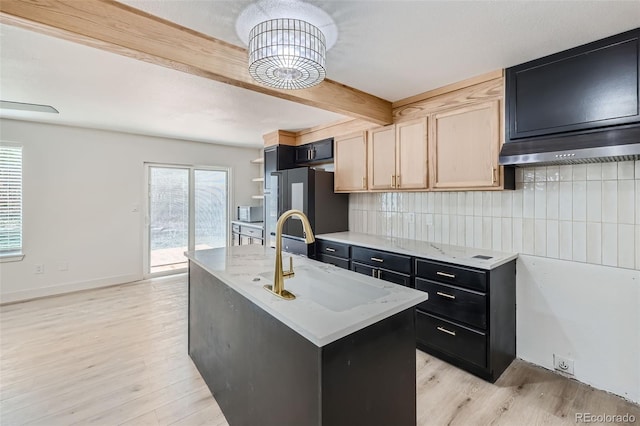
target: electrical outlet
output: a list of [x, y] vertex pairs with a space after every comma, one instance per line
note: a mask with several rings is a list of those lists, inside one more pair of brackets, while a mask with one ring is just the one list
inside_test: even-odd
[[572, 376], [574, 375], [574, 360], [566, 358], [554, 354], [554, 366], [555, 370], [559, 371]]
[[42, 264], [36, 264], [34, 267], [34, 273], [37, 274], [43, 274], [44, 272], [44, 265]]

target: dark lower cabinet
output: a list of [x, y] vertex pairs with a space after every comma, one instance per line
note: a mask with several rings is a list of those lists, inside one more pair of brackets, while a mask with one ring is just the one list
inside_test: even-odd
[[416, 307], [416, 333], [418, 348], [432, 354], [491, 382], [495, 382], [515, 357], [516, 339], [515, 294], [515, 260], [488, 271], [423, 259], [416, 259], [416, 269], [415, 288], [429, 293], [429, 299]]
[[250, 223], [244, 223], [234, 222], [232, 225], [232, 246], [243, 245], [264, 245], [264, 230], [261, 225], [257, 225]]
[[411, 275], [374, 267], [374, 266], [367, 265], [353, 261], [351, 263], [351, 270], [362, 274], [367, 275], [390, 282], [408, 287], [412, 287], [412, 282]]

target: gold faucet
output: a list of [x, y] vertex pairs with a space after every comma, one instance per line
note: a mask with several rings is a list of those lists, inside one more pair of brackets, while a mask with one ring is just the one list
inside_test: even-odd
[[295, 216], [299, 217], [302, 221], [305, 243], [309, 244], [315, 241], [311, 226], [307, 217], [301, 210], [291, 210], [284, 212], [279, 218], [276, 227], [276, 254], [274, 280], [273, 286], [265, 284], [264, 288], [281, 298], [289, 300], [295, 299], [295, 295], [284, 289], [284, 279], [294, 277], [292, 257], [289, 258], [290, 262], [289, 271], [283, 271], [282, 260], [282, 232], [284, 224], [288, 218]]

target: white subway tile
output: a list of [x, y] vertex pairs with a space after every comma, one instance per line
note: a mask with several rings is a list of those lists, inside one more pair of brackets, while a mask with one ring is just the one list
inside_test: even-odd
[[573, 261], [586, 262], [586, 222], [573, 222]]
[[441, 229], [442, 227], [441, 238], [441, 242], [445, 244], [450, 244], [450, 218], [453, 216], [447, 215], [443, 215], [442, 218], [442, 222]]
[[353, 231], [358, 232], [357, 227], [358, 225], [355, 216], [355, 210], [349, 209], [348, 214], [348, 225], [350, 230], [355, 230]]
[[421, 213], [417, 213], [415, 216], [415, 240], [422, 240], [423, 231], [422, 230], [423, 221]]
[[502, 193], [497, 191], [491, 193], [492, 203], [492, 209], [491, 216], [494, 217], [501, 217], [502, 201]]
[[475, 237], [474, 226], [475, 216], [466, 216], [465, 221], [465, 246], [470, 247], [474, 247], [474, 235]]
[[570, 221], [559, 221], [559, 259], [572, 260], [573, 230], [573, 223]]
[[516, 168], [515, 169], [515, 181], [516, 183], [520, 183], [523, 182], [523, 178], [524, 170], [523, 168], [518, 167]]
[[598, 264], [602, 264], [602, 224], [598, 222], [587, 222], [587, 230], [586, 228], [587, 236], [587, 244], [586, 261], [589, 263]]
[[442, 215], [440, 214], [435, 214], [434, 217], [434, 222], [433, 226], [434, 230], [434, 242], [441, 243], [442, 241]]
[[396, 212], [400, 211], [401, 207], [400, 202], [400, 195], [401, 194], [393, 192], [395, 193], [389, 193], [390, 201], [391, 199], [390, 206], [390, 211], [392, 212]]
[[458, 198], [458, 193], [454, 192], [452, 192], [451, 194], [450, 192], [449, 203], [449, 215], [453, 215], [457, 214]]
[[455, 215], [449, 217], [449, 244], [454, 245], [458, 245], [458, 239], [457, 241], [458, 234], [457, 229], [458, 221], [458, 217], [460, 216]]
[[586, 220], [592, 222], [600, 222], [602, 219], [602, 180], [593, 181], [587, 181], [587, 209]]
[[398, 206], [399, 212], [405, 213], [409, 211], [408, 208], [408, 199], [409, 193], [405, 192], [399, 192], [398, 194], [397, 192]]
[[560, 173], [560, 181], [572, 181], [573, 179], [573, 169], [571, 165], [563, 165], [559, 167]]
[[465, 198], [465, 207], [464, 212], [459, 212], [459, 214], [464, 215], [473, 215], [474, 213], [474, 199], [475, 195], [472, 191], [466, 193]]
[[491, 229], [492, 235], [490, 249], [500, 251], [502, 251], [502, 219], [498, 217], [492, 219]]
[[361, 210], [361, 218], [360, 231], [358, 232], [366, 233], [368, 228], [368, 212], [363, 210], [362, 212]]
[[535, 242], [534, 219], [526, 218], [522, 220], [522, 254], [528, 254], [533, 255], [535, 251]]
[[535, 193], [534, 200], [535, 208], [534, 206], [535, 216], [536, 219], [546, 219], [546, 215], [547, 211], [546, 201], [547, 197], [546, 190], [547, 182], [535, 182]]
[[523, 175], [523, 182], [534, 182], [535, 180], [535, 169], [533, 168], [524, 168]]
[[522, 218], [523, 212], [523, 197], [524, 189], [518, 189], [512, 192], [513, 203], [512, 206], [512, 216], [515, 218]]
[[636, 217], [635, 222], [637, 225], [640, 224], [640, 180], [636, 179], [635, 184], [635, 206], [634, 208]]
[[505, 217], [501, 218], [501, 250], [505, 252], [513, 252], [513, 232], [512, 228], [513, 224], [513, 219]]
[[635, 179], [640, 179], [640, 160], [636, 160], [635, 163]]
[[481, 248], [486, 249], [491, 249], [492, 239], [492, 222], [493, 218], [489, 217], [482, 217], [482, 243]]
[[618, 267], [629, 268], [635, 268], [635, 237], [634, 233], [635, 229], [635, 225], [622, 224], [618, 224]]
[[462, 192], [458, 192], [457, 195], [457, 207], [456, 214], [466, 214], [466, 206], [467, 208], [466, 202], [467, 194], [469, 193]]
[[445, 214], [450, 214], [450, 203], [449, 201], [450, 197], [450, 193], [448, 192], [443, 192], [442, 194], [441, 192], [442, 202], [442, 206], [441, 213], [447, 215]]
[[377, 232], [377, 224], [378, 212], [374, 211], [369, 211], [368, 214], [367, 226], [367, 230], [366, 233], [375, 235]]
[[434, 213], [438, 214], [442, 214], [443, 194], [442, 192], [436, 192], [434, 195]]
[[624, 161], [618, 163], [618, 180], [634, 179], [635, 173], [634, 171], [635, 167], [635, 163], [632, 161]]
[[512, 223], [512, 232], [513, 236], [512, 241], [512, 252], [523, 252], [523, 218], [513, 218]]
[[586, 179], [594, 181], [595, 180], [599, 181], [602, 180], [602, 167], [601, 163], [594, 163], [592, 164], [587, 164]]
[[603, 223], [602, 228], [602, 264], [610, 266], [617, 266], [618, 262], [618, 256], [617, 252], [618, 248], [618, 231], [617, 224], [607, 223]]
[[514, 191], [503, 191], [501, 199], [501, 212], [500, 217], [512, 217], [513, 192]]
[[605, 180], [616, 180], [617, 178], [617, 162], [608, 162], [606, 163], [602, 163], [602, 179]]
[[559, 222], [556, 220], [546, 220], [546, 256], [552, 258], [559, 258]]
[[553, 182], [561, 180], [560, 179], [560, 170], [559, 166], [548, 166], [547, 169], [547, 179], [545, 179], [549, 182]]
[[635, 180], [618, 180], [618, 223], [627, 224], [634, 224], [635, 220], [635, 211], [636, 207], [635, 192]]
[[427, 194], [427, 208], [426, 213], [431, 213], [431, 214], [435, 213], [435, 197], [436, 193], [430, 192], [428, 193]]
[[416, 193], [412, 192], [405, 193], [408, 198], [408, 206], [407, 211], [415, 213], [416, 211]]
[[617, 223], [618, 217], [618, 180], [602, 181], [602, 221], [608, 223]]
[[473, 217], [471, 216], [457, 216], [457, 244], [461, 246], [463, 246], [467, 245], [466, 234], [466, 228], [465, 230], [466, 222], [466, 218], [469, 217]]
[[482, 215], [488, 217], [490, 217], [492, 213], [492, 206], [491, 193], [487, 191], [486, 191], [482, 193], [483, 199], [483, 210]]
[[573, 196], [572, 200], [573, 210], [573, 221], [586, 221], [586, 181], [573, 181]]
[[482, 208], [483, 196], [482, 192], [474, 192], [473, 196], [474, 204], [474, 210], [473, 215], [478, 216], [482, 216]]
[[547, 221], [543, 219], [536, 219], [534, 223], [534, 239], [535, 237], [534, 246], [534, 254], [540, 256], [546, 256], [547, 242], [546, 231], [547, 233]]
[[573, 170], [573, 179], [574, 181], [579, 180], [586, 180], [586, 165], [584, 164], [577, 164], [572, 166]]
[[417, 238], [416, 233], [416, 214], [414, 213], [407, 213], [408, 219], [408, 228], [407, 230], [409, 239], [415, 239]]
[[525, 182], [523, 188], [523, 218], [535, 218], [535, 183], [529, 182]]
[[473, 227], [474, 233], [473, 238], [474, 244], [473, 242], [473, 247], [480, 248], [482, 248], [483, 244], [482, 238], [483, 236], [483, 217], [474, 217], [474, 222]]
[[547, 178], [547, 171], [546, 167], [542, 166], [540, 167], [536, 167], [534, 170], [534, 176], [535, 182], [546, 182]]
[[558, 216], [560, 220], [573, 220], [573, 182], [560, 182], [559, 187], [559, 214]]
[[388, 232], [388, 236], [398, 238], [402, 238], [402, 219], [401, 214], [395, 211], [390, 213], [391, 219], [391, 232]]
[[546, 219], [557, 220], [559, 217], [559, 190], [560, 182], [548, 182], [546, 189]]

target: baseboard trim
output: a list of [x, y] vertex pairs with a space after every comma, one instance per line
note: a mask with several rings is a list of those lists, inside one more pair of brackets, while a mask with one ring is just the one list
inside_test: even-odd
[[89, 290], [140, 281], [142, 281], [140, 274], [129, 274], [127, 275], [122, 275], [102, 278], [94, 280], [68, 283], [52, 286], [7, 293], [0, 296], [0, 305], [22, 302], [41, 298], [61, 295], [80, 291]]

